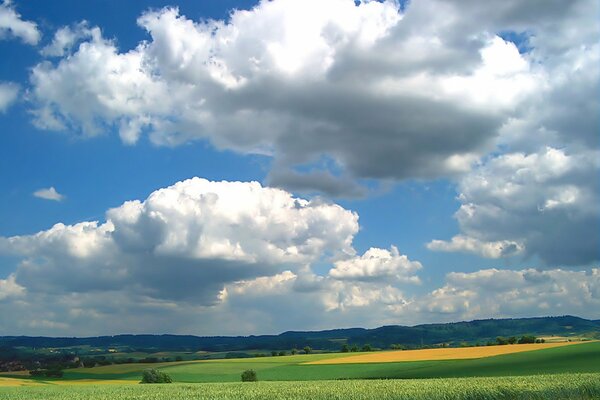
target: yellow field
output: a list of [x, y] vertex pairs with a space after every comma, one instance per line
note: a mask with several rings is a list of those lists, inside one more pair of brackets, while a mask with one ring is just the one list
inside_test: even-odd
[[4, 377], [0, 377], [0, 387], [42, 386], [61, 385], [59, 386], [68, 385], [78, 385], [99, 384], [103, 385], [122, 384], [138, 384], [138, 381], [126, 380], [93, 379], [67, 380], [48, 380], [50, 381]]
[[558, 343], [524, 344], [475, 347], [453, 348], [446, 348], [415, 350], [393, 351], [376, 352], [357, 355], [350, 355], [346, 357], [340, 357], [320, 360], [304, 363], [307, 364], [336, 364], [359, 363], [373, 363], [392, 362], [415, 361], [449, 360], [464, 359], [471, 359], [489, 357], [499, 355], [558, 347], [578, 344], [582, 342], [562, 342]]
[[7, 387], [30, 386], [39, 386], [44, 384], [35, 381], [23, 379], [16, 378], [0, 377], [0, 387]]

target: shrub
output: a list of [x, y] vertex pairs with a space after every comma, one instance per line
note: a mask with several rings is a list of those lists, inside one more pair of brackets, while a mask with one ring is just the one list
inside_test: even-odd
[[142, 379], [140, 383], [172, 383], [171, 377], [167, 374], [163, 372], [156, 369], [147, 369], [143, 371]]
[[523, 335], [518, 341], [519, 344], [528, 344], [535, 343], [536, 339], [536, 337], [534, 336]]
[[256, 371], [250, 369], [245, 371], [241, 374], [241, 378], [242, 382], [254, 382], [258, 381]]

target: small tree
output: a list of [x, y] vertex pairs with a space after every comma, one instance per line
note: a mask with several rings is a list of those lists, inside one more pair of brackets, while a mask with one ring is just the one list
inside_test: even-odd
[[362, 351], [364, 352], [368, 352], [372, 351], [372, 348], [370, 344], [365, 344], [364, 346], [363, 344]]
[[281, 351], [277, 354], [280, 356], [285, 356], [286, 354], [286, 352], [285, 351]]
[[258, 381], [256, 371], [255, 371], [251, 369], [245, 371], [241, 374], [241, 378], [242, 382], [254, 382]]
[[353, 345], [350, 350], [352, 352], [358, 352], [359, 350], [358, 346], [357, 345]]
[[536, 339], [536, 337], [534, 336], [524, 335], [518, 340], [518, 344], [528, 344], [535, 343]]
[[277, 356], [278, 354], [278, 352], [274, 350], [272, 351], [271, 352], [272, 357], [273, 356]]
[[167, 374], [159, 370], [155, 369], [147, 369], [143, 371], [142, 379], [140, 383], [172, 383], [171, 377]]
[[511, 344], [515, 344], [517, 341], [516, 337], [512, 336], [508, 338], [508, 343]]
[[341, 348], [341, 352], [345, 353], [350, 351], [350, 349], [348, 345], [349, 344], [343, 344]]
[[303, 349], [304, 353], [306, 354], [310, 354], [312, 352], [312, 348], [309, 346], [305, 346]]
[[298, 351], [296, 348], [292, 348], [294, 349], [291, 349], [290, 353], [293, 355], [295, 355], [299, 352]]

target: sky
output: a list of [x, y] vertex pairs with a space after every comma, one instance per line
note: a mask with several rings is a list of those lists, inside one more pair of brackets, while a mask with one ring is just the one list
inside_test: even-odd
[[497, 1], [445, 0], [380, 1], [324, 0], [221, 1], [0, 0], [0, 323], [0, 335], [92, 336], [125, 333], [174, 333], [204, 335], [268, 334], [289, 331], [571, 314], [600, 319], [600, 19], [600, 4], [594, 0]]

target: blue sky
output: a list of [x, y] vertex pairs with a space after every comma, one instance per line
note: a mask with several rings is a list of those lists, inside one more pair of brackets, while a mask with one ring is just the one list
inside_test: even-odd
[[[481, 3], [465, 9], [459, 2], [428, 0], [407, 3], [334, 1], [207, 2], [14, 1], [0, 5], [0, 265], [0, 334], [84, 335], [135, 332], [214, 334], [274, 333], [284, 330], [452, 321], [479, 318], [572, 314], [597, 319], [600, 302], [600, 217], [598, 185], [598, 23], [588, 11], [594, 2], [551, 3], [549, 7], [506, 1], [492, 15]], [[283, 320], [272, 317], [276, 312], [291, 316]], [[572, 26], [586, 26], [574, 35]]]

